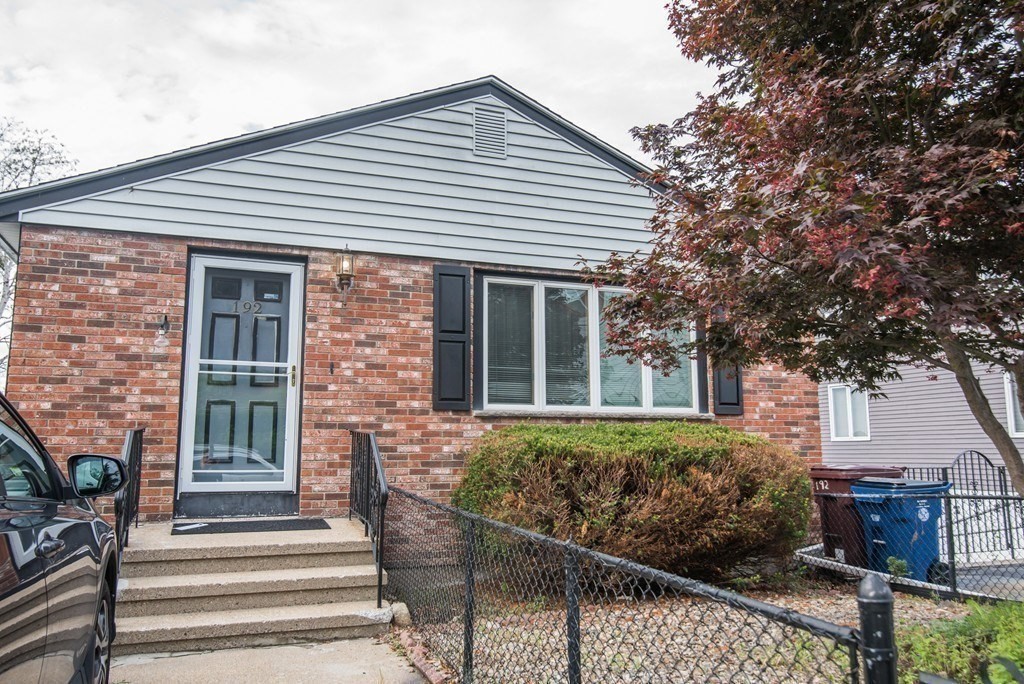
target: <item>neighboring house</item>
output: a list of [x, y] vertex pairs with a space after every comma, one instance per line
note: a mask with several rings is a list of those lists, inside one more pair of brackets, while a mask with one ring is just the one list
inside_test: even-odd
[[644, 167], [493, 77], [489, 77], [0, 195], [0, 233], [19, 261], [8, 392], [60, 459], [76, 452], [116, 453], [126, 427], [147, 427], [141, 510], [144, 517], [281, 514], [337, 515], [348, 505], [349, 429], [376, 430], [391, 478], [444, 499], [458, 480], [465, 450], [486, 430], [523, 420], [701, 419], [756, 431], [817, 461], [819, 454], [816, 385], [770, 365], [736, 373], [708, 372], [705, 359], [695, 359], [668, 377], [603, 354], [600, 308], [616, 290], [597, 290], [578, 281], [577, 261], [645, 248], [653, 192], [637, 180]]
[[[943, 370], [929, 370], [909, 366], [899, 368], [903, 380], [884, 384], [882, 388], [885, 398], [870, 398], [846, 385], [822, 382], [819, 389], [823, 462], [827, 464], [873, 464], [903, 466], [949, 465], [959, 453], [969, 450], [981, 451], [996, 465], [1003, 463], [1000, 456], [972, 414], [953, 374]], [[1001, 372], [977, 366], [975, 370], [983, 390], [999, 420], [1007, 427], [1019, 448], [1024, 449], [1024, 419], [1007, 375]]]

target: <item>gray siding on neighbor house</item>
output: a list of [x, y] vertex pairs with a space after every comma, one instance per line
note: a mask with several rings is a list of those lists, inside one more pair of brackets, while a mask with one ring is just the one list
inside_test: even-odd
[[[630, 252], [643, 248], [650, 236], [643, 225], [654, 209], [650, 191], [632, 183], [626, 174], [494, 98], [488, 96], [265, 152], [22, 213], [21, 220], [28, 223], [334, 248], [348, 247], [357, 251], [548, 268], [572, 268], [579, 258], [604, 259], [610, 251]], [[473, 108], [478, 104], [505, 110], [508, 121], [508, 156], [504, 159], [473, 154]]]
[[[945, 371], [907, 367], [901, 369], [902, 381], [887, 384], [884, 389], [887, 399], [869, 399], [870, 441], [831, 441], [830, 415], [826, 382], [819, 387], [823, 461], [828, 464], [860, 463], [903, 466], [949, 464], [959, 452], [972, 449], [983, 452], [996, 463], [1002, 462], [995, 448], [975, 420], [953, 375]], [[979, 367], [977, 371], [983, 389], [999, 419], [1008, 427], [1007, 404], [1003, 374], [997, 371], [987, 372]], [[1024, 437], [1014, 441], [1024, 449]]]

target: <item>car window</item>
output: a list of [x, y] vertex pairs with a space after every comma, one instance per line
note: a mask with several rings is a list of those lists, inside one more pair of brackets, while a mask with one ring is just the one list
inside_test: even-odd
[[12, 498], [39, 498], [52, 499], [56, 498], [53, 482], [46, 466], [45, 457], [37, 451], [11, 415], [0, 406], [0, 495]]

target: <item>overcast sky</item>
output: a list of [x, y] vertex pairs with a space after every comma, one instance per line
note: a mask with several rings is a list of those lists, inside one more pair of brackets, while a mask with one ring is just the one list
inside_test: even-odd
[[712, 76], [705, 67], [683, 60], [667, 27], [663, 0], [360, 0], [173, 0], [0, 0], [0, 115], [12, 116], [32, 127], [47, 129], [66, 145], [82, 172], [494, 73], [564, 117], [629, 154], [641, 157], [628, 132], [631, 126], [672, 120], [690, 108], [697, 92], [711, 90]]

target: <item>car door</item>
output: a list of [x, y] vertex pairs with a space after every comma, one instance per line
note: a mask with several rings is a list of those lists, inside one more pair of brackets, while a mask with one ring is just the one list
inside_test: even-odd
[[112, 536], [111, 527], [96, 517], [86, 501], [73, 499], [56, 504], [52, 516], [39, 528], [40, 548], [48, 546], [46, 579], [49, 621], [47, 627], [46, 649], [41, 682], [69, 682], [89, 659], [101, 582], [101, 551], [105, 538]]
[[39, 680], [46, 654], [46, 641], [49, 616], [45, 577], [49, 562], [40, 552], [44, 533], [57, 513], [62, 484], [47, 456], [41, 452], [24, 426], [4, 409], [0, 400], [0, 682], [34, 682]]
[[113, 540], [113, 529], [99, 518], [86, 500], [75, 498], [41, 443], [5, 398], [0, 395], [0, 463], [11, 462], [11, 472], [18, 474], [12, 481], [25, 508], [31, 509], [31, 527], [35, 541], [34, 554], [43, 564], [45, 571], [46, 621], [44, 655], [41, 664], [41, 682], [69, 682], [89, 659], [101, 583], [103, 551]]

